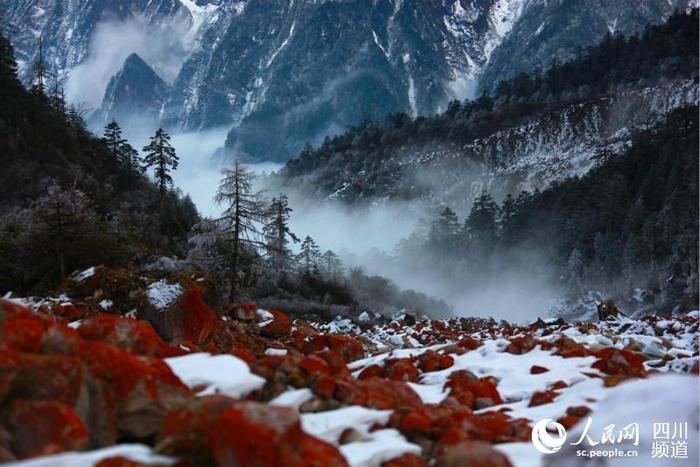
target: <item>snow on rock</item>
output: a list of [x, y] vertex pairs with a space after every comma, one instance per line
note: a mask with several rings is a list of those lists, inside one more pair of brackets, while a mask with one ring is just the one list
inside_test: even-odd
[[239, 358], [229, 355], [212, 355], [208, 353], [195, 353], [179, 357], [168, 358], [164, 360], [174, 373], [190, 388], [206, 387], [197, 394], [200, 395], [223, 394], [231, 397], [238, 398], [262, 387], [265, 383], [265, 379], [251, 373], [247, 364]]
[[176, 459], [169, 457], [155, 454], [151, 448], [147, 446], [138, 444], [121, 444], [93, 451], [81, 452], [70, 452], [59, 454], [46, 456], [33, 459], [5, 464], [5, 466], [18, 467], [93, 467], [103, 460], [115, 457], [122, 457], [134, 462], [163, 465], [175, 465]]
[[337, 443], [344, 430], [351, 428], [357, 430], [367, 437], [369, 434], [369, 429], [373, 424], [378, 423], [383, 425], [387, 423], [392, 411], [370, 409], [358, 406], [351, 406], [343, 408], [324, 412], [314, 413], [302, 414], [302, 427], [304, 431], [316, 437], [332, 443]]
[[94, 276], [96, 270], [95, 267], [91, 267], [79, 273], [75, 278], [75, 282], [79, 283], [93, 276]]
[[284, 392], [270, 402], [271, 405], [284, 406], [298, 409], [303, 404], [311, 400], [314, 396], [311, 390], [307, 388], [300, 389], [292, 389]]
[[113, 304], [112, 300], [107, 299], [103, 299], [103, 300], [99, 302], [99, 306], [104, 310], [106, 310], [110, 309], [113, 305]]
[[341, 452], [351, 466], [356, 467], [369, 467], [378, 466], [387, 461], [401, 456], [405, 454], [413, 454], [420, 455], [421, 451], [420, 446], [410, 443], [395, 429], [383, 429], [372, 432], [367, 440], [349, 443], [340, 447]]
[[257, 326], [264, 327], [271, 323], [274, 319], [274, 315], [268, 311], [263, 309], [259, 309], [255, 312], [260, 320], [260, 321]]
[[182, 295], [184, 291], [183, 287], [179, 284], [175, 283], [169, 283], [163, 279], [150, 285], [146, 291], [146, 296], [151, 304], [157, 309], [163, 311]]

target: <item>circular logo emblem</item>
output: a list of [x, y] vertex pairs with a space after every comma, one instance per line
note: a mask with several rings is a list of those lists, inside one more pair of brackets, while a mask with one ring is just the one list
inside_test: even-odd
[[[542, 419], [533, 426], [531, 439], [536, 449], [542, 453], [547, 454], [553, 454], [560, 450], [566, 440], [566, 431], [563, 425], [551, 419]], [[556, 436], [547, 431], [548, 426], [556, 429], [557, 433]]]

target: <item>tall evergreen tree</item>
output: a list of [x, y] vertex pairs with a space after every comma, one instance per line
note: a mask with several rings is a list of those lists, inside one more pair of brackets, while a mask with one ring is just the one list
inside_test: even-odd
[[321, 257], [320, 249], [315, 242], [310, 236], [306, 236], [302, 243], [300, 252], [297, 256], [297, 262], [300, 272], [307, 275], [316, 274], [319, 272], [319, 264]]
[[338, 256], [331, 250], [326, 250], [321, 256], [320, 260], [322, 273], [327, 277], [333, 277], [341, 274], [343, 269], [342, 262]]
[[468, 233], [469, 239], [481, 248], [492, 248], [496, 242], [497, 236], [497, 223], [499, 211], [499, 207], [493, 200], [491, 196], [488, 192], [484, 191], [475, 200], [469, 216], [465, 222], [465, 226]]
[[114, 119], [104, 127], [103, 137], [101, 138], [114, 158], [117, 161], [121, 161], [122, 157], [122, 153], [123, 145], [127, 142], [122, 136], [122, 131], [118, 123]]
[[259, 239], [261, 233], [258, 226], [266, 221], [268, 210], [261, 198], [261, 193], [253, 190], [254, 173], [248, 171], [241, 161], [235, 160], [231, 168], [224, 169], [223, 175], [215, 201], [225, 207], [222, 217], [218, 221], [221, 227], [225, 241], [230, 244], [229, 276], [230, 280], [230, 300], [232, 304], [236, 302], [243, 256], [248, 248], [253, 250], [263, 244]]
[[269, 208], [268, 221], [264, 226], [263, 231], [265, 238], [265, 247], [269, 264], [272, 269], [277, 272], [284, 272], [289, 270], [291, 265], [292, 253], [288, 246], [290, 239], [295, 242], [300, 241], [289, 228], [289, 221], [292, 210], [288, 204], [288, 199], [286, 195], [282, 194], [279, 198], [273, 198]]
[[144, 156], [143, 161], [146, 168], [154, 167], [154, 173], [156, 182], [161, 194], [161, 198], [165, 195], [166, 187], [172, 184], [172, 179], [170, 172], [178, 167], [179, 159], [176, 154], [175, 150], [170, 143], [170, 137], [164, 129], [159, 128], [151, 139], [150, 143], [143, 148]]
[[17, 79], [17, 64], [14, 55], [14, 49], [11, 43], [4, 35], [0, 35], [0, 81], [3, 85], [6, 83], [14, 83]]

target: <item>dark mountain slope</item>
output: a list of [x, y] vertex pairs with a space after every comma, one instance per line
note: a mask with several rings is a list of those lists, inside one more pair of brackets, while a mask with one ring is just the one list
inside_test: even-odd
[[88, 132], [79, 110], [66, 108], [60, 97], [26, 91], [17, 79], [12, 46], [0, 36], [0, 145], [2, 151], [0, 181], [0, 292], [39, 289], [53, 285], [65, 274], [77, 268], [102, 263], [117, 265], [133, 262], [155, 253], [175, 253], [183, 247], [186, 233], [199, 216], [190, 200], [170, 191], [162, 200], [151, 182], [138, 173], [129, 172], [111, 155], [102, 141]]

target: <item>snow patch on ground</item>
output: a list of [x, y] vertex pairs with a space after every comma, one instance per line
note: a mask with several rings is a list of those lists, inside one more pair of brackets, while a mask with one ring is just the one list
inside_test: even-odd
[[203, 395], [221, 394], [236, 398], [240, 398], [255, 390], [259, 389], [265, 384], [266, 380], [250, 372], [248, 365], [242, 360], [231, 355], [212, 355], [208, 353], [196, 353], [188, 355], [164, 359], [165, 361], [178, 378], [190, 388], [206, 387], [196, 395], [205, 396]]
[[92, 467], [101, 461], [108, 458], [119, 456], [124, 457], [132, 461], [148, 464], [167, 465], [175, 465], [176, 459], [155, 454], [150, 447], [138, 444], [121, 444], [93, 451], [81, 452], [71, 452], [46, 456], [25, 461], [3, 464], [7, 466], [18, 467]]

